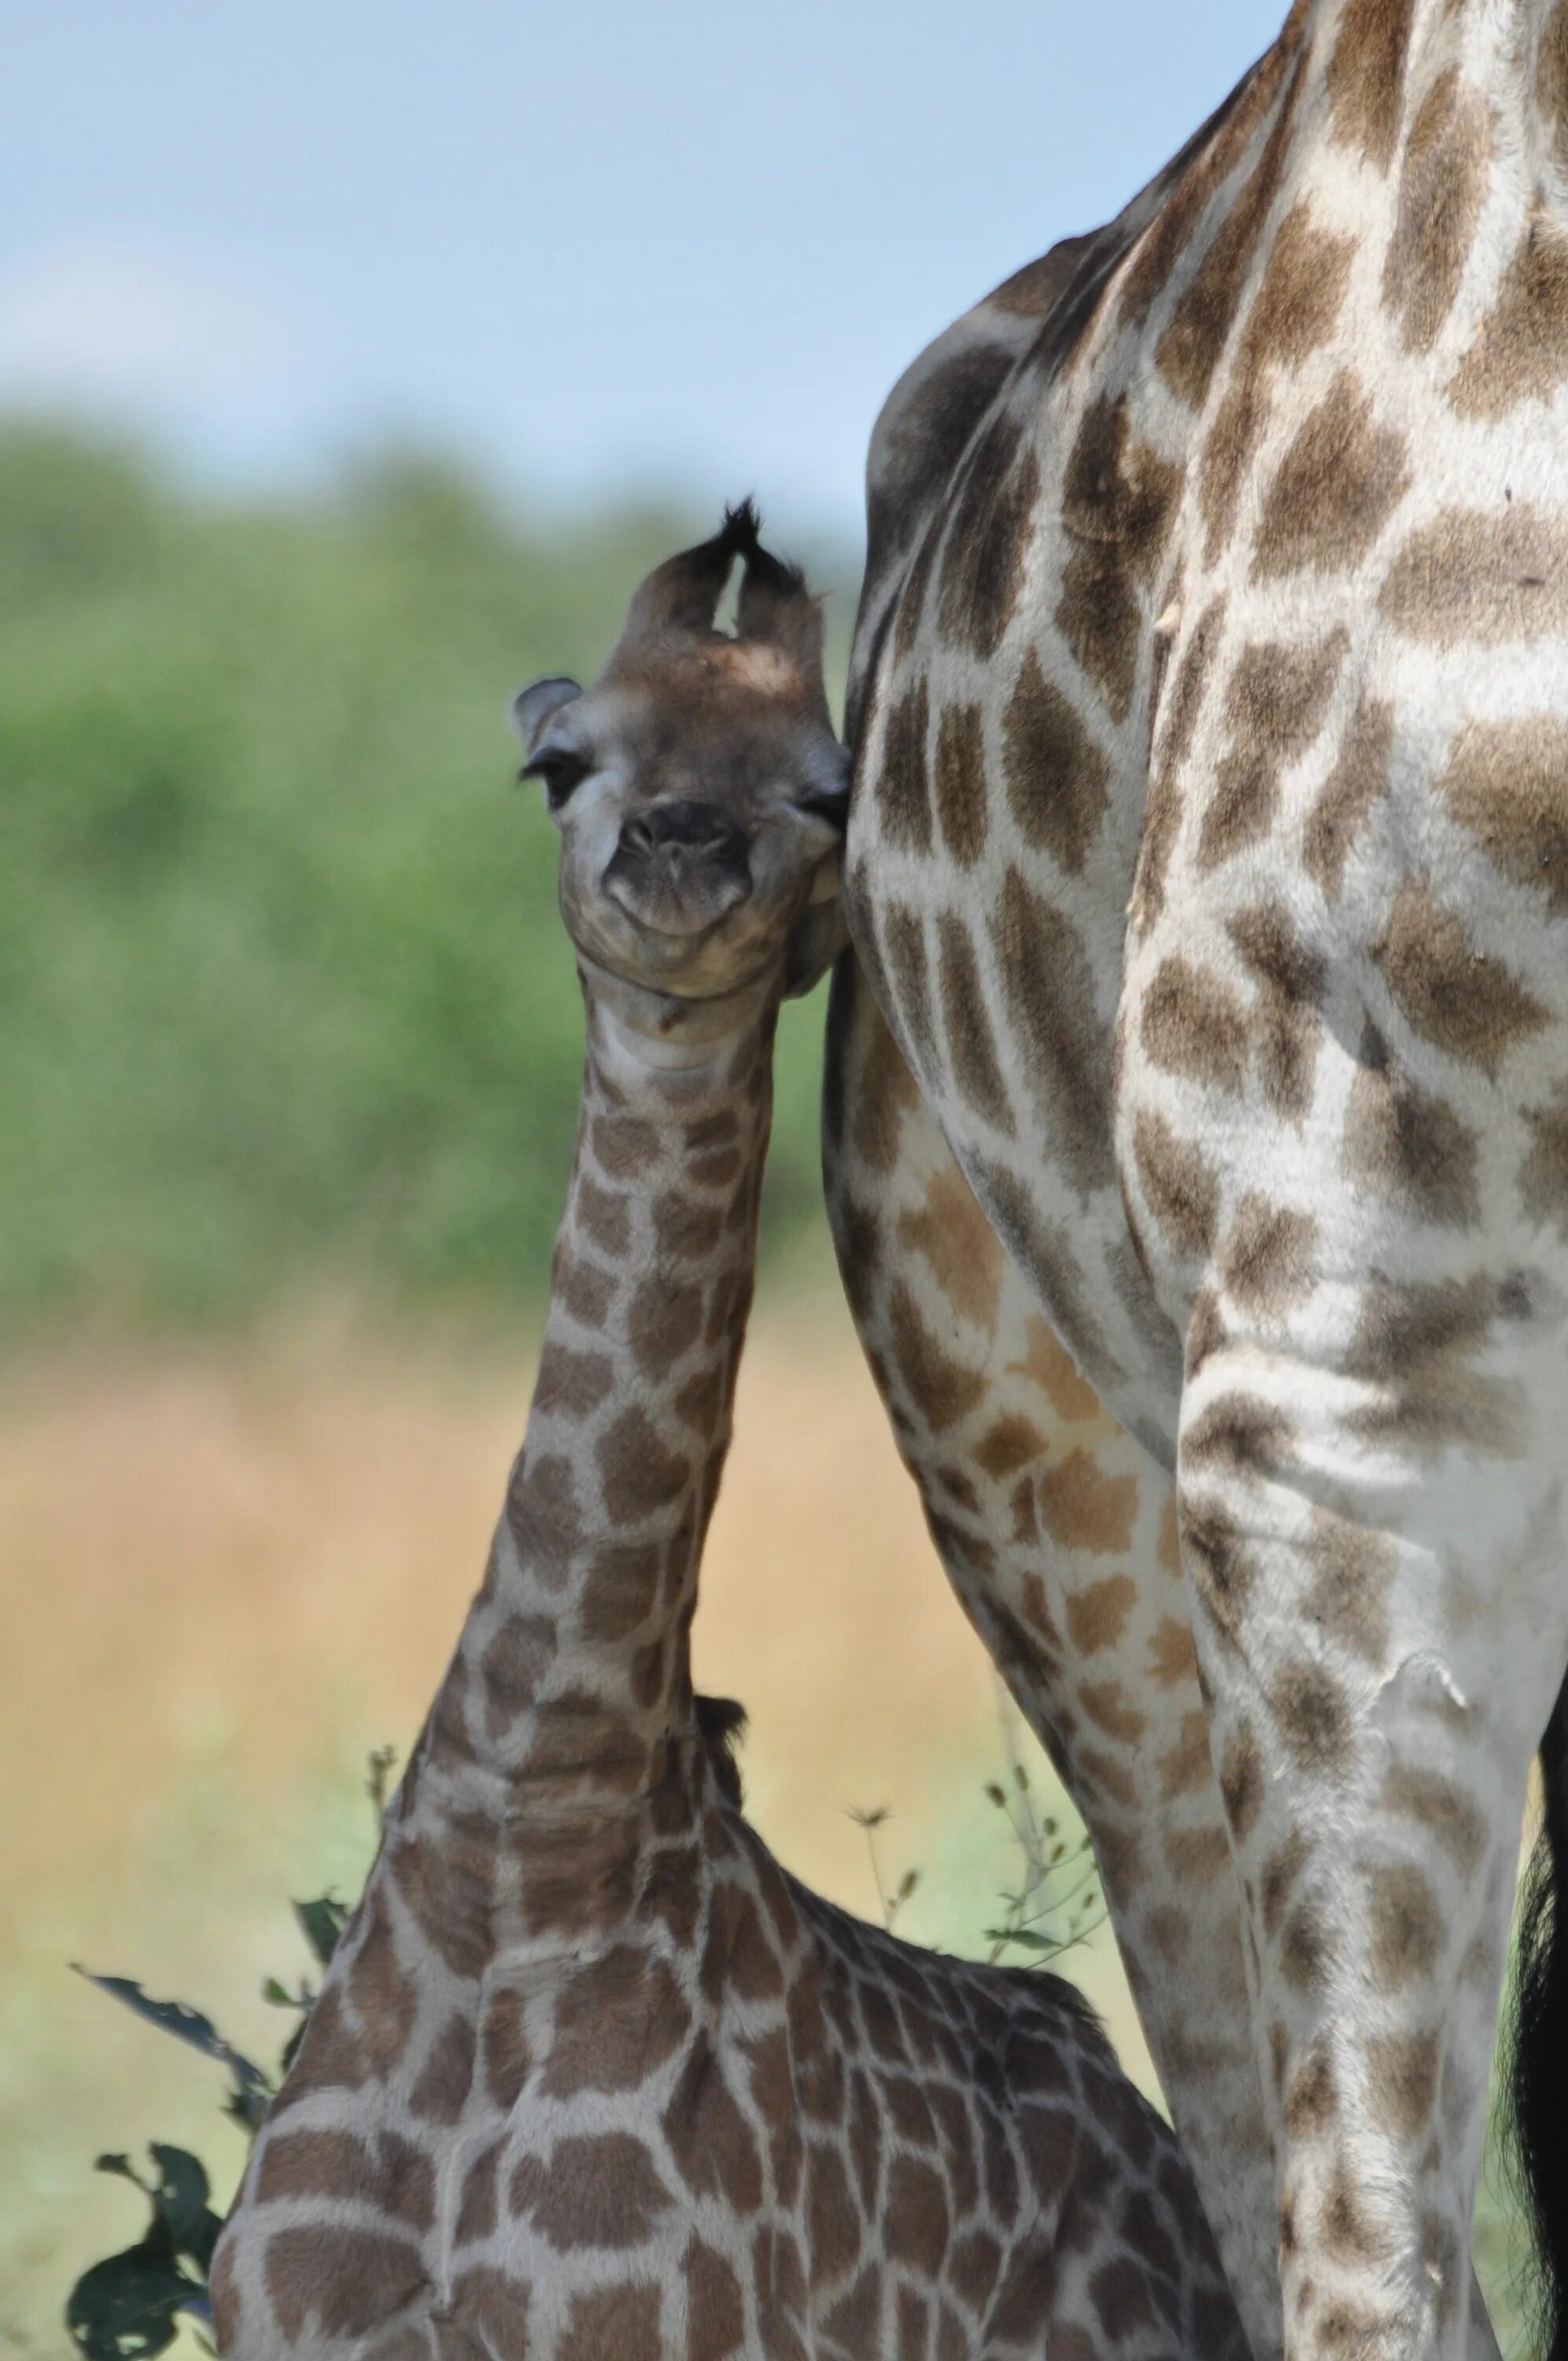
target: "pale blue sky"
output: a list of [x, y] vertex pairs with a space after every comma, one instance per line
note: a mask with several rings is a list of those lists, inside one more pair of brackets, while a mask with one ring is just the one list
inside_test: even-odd
[[705, 496], [754, 487], [781, 525], [854, 528], [865, 440], [882, 394], [925, 339], [1002, 275], [1064, 234], [1103, 218], [1178, 146], [1276, 31], [1285, 0], [791, 0], [773, 7], [619, 0], [0, 0], [0, 405], [69, 405], [150, 430], [197, 471], [227, 481], [284, 480], [376, 440], [412, 437], [466, 453], [524, 493], [552, 500], [670, 482]]

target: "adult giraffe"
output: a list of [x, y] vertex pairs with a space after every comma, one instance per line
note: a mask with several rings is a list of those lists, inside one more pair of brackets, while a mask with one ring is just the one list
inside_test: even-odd
[[[828, 1196], [855, 1312], [952, 1576], [1086, 1810], [1151, 2037], [1257, 2353], [1415, 2361], [1496, 2349], [1464, 2268], [1529, 1761], [1546, 1734], [1559, 1866], [1568, 1865], [1561, 1691], [1568, 1643], [1560, 1455], [1568, 1353], [1568, 0], [1299, 0], [1279, 38], [1188, 148], [1113, 224], [1021, 272], [937, 342], [894, 391], [872, 446], [869, 561], [850, 692], [857, 762], [847, 873], [853, 939], [829, 1017]], [[1547, 2273], [1550, 2353], [1563, 2361], [1568, 2258], [1568, 1941], [1554, 1942], [1544, 1885], [1518, 2085]]]

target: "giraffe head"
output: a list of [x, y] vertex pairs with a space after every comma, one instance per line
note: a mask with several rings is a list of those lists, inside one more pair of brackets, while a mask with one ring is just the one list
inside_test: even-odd
[[[800, 574], [763, 550], [751, 502], [728, 512], [717, 536], [663, 563], [638, 588], [620, 639], [598, 678], [586, 690], [568, 678], [543, 678], [519, 694], [512, 713], [528, 754], [522, 775], [540, 777], [562, 837], [561, 902], [565, 923], [583, 959], [621, 979], [685, 1001], [721, 998], [780, 972], [792, 991], [812, 983], [839, 948], [838, 859], [848, 797], [849, 763], [833, 732], [823, 681], [821, 615]], [[737, 557], [744, 563], [734, 637], [715, 630], [715, 612]]]

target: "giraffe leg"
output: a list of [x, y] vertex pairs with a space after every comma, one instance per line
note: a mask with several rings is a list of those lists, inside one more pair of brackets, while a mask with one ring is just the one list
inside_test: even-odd
[[1149, 2043], [1257, 2361], [1279, 2354], [1280, 2310], [1274, 2227], [1273, 2152], [1252, 2045], [1239, 1902], [1219, 1792], [1212, 1771], [1176, 1537], [1174, 1485], [1106, 1411], [1049, 1334], [1034, 1297], [997, 1244], [850, 960], [837, 974], [829, 1031], [825, 1160], [828, 1207], [853, 1315], [948, 1575], [1027, 1718], [1047, 1746], [1092, 1837], [1105, 1895]]
[[1371, 1255], [1346, 1212], [1318, 1200], [1318, 1236], [1345, 1242], [1295, 1310], [1241, 1319], [1219, 1285], [1197, 1296], [1179, 1448], [1179, 1517], [1215, 1759], [1241, 1874], [1266, 2095], [1275, 2130], [1287, 2353], [1295, 2361], [1445, 2361], [1466, 2351], [1472, 2332], [1465, 2273], [1525, 1784], [1568, 1657], [1562, 1485], [1552, 1466], [1563, 1398], [1563, 1334], [1539, 1274], [1469, 1270], [1431, 1278], [1431, 1238], [1403, 1259], [1421, 1279], [1362, 1278], [1402, 1266], [1386, 1237]]

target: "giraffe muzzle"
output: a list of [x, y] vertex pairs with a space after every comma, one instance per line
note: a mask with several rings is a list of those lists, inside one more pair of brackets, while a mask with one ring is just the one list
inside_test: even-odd
[[689, 800], [674, 800], [652, 806], [627, 820], [603, 877], [604, 891], [636, 925], [664, 935], [694, 936], [705, 933], [751, 895], [749, 835], [734, 819], [713, 805]]

